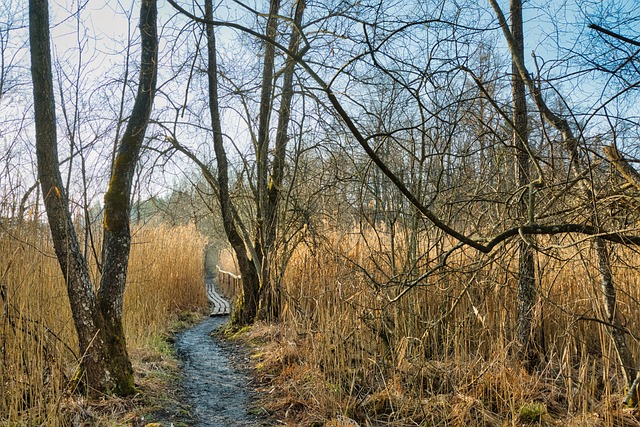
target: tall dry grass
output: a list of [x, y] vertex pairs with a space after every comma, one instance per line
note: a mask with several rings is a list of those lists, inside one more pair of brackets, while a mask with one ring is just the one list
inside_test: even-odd
[[[4, 260], [0, 274], [0, 348], [2, 360], [0, 364], [0, 425], [40, 425], [53, 426], [72, 425], [65, 408], [68, 395], [67, 389], [78, 363], [77, 344], [65, 288], [57, 261], [54, 256], [48, 230], [34, 224], [16, 227], [5, 222], [0, 229], [0, 259]], [[203, 273], [202, 252], [206, 241], [192, 226], [171, 228], [163, 226], [135, 229], [129, 269], [128, 285], [125, 295], [124, 322], [129, 347], [133, 349], [147, 346], [180, 311], [201, 309], [208, 304], [202, 283]]]
[[[323, 244], [300, 245], [291, 259], [283, 281], [283, 327], [278, 333], [267, 332], [278, 345], [266, 353], [262, 365], [268, 376], [279, 376], [282, 400], [270, 399], [274, 410], [305, 413], [306, 420], [337, 423], [335, 415], [352, 418], [362, 423], [384, 422], [393, 425], [520, 425], [532, 415], [538, 426], [554, 422], [613, 426], [633, 423], [631, 413], [621, 408], [624, 382], [606, 326], [593, 319], [603, 319], [594, 256], [588, 242], [574, 244], [571, 236], [539, 243], [548, 250], [537, 255], [540, 299], [536, 307], [536, 335], [541, 355], [539, 373], [530, 376], [517, 360], [515, 342], [517, 267], [514, 247], [506, 246], [490, 256], [479, 255], [469, 250], [458, 250], [450, 256], [445, 266], [407, 291], [406, 284], [436, 264], [437, 255], [451, 247], [452, 243], [420, 235], [417, 258], [409, 254], [400, 232], [394, 235], [393, 257], [389, 232], [371, 230], [351, 233], [325, 232]], [[635, 355], [640, 349], [633, 337], [640, 336], [640, 326], [634, 320], [640, 302], [639, 255], [632, 249], [616, 247], [614, 259], [620, 315], [630, 332], [629, 343]]]
[[193, 225], [176, 227], [159, 225], [149, 228], [144, 228], [134, 232], [127, 287], [125, 295], [124, 315], [125, 329], [129, 346], [144, 346], [149, 336], [165, 330], [168, 322], [178, 313], [185, 311], [198, 311], [209, 306], [203, 283], [204, 272], [203, 253], [207, 239], [199, 233]]

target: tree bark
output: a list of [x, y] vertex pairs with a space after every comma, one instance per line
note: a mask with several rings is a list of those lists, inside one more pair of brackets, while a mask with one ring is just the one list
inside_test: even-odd
[[[260, 283], [257, 270], [254, 263], [248, 256], [244, 241], [237, 228], [232, 207], [229, 188], [228, 169], [228, 161], [224, 147], [218, 101], [218, 90], [216, 44], [214, 26], [210, 23], [206, 24], [208, 62], [207, 66], [208, 76], [208, 88], [209, 104], [213, 134], [214, 151], [216, 155], [218, 190], [219, 199], [225, 234], [235, 253], [242, 279], [243, 289], [242, 300], [237, 304], [233, 320], [234, 324], [245, 325], [252, 323], [257, 314]], [[213, 9], [211, 0], [205, 0], [205, 16], [208, 21], [212, 21]]]
[[109, 356], [123, 362], [112, 368], [112, 375], [124, 378], [132, 378], [133, 372], [127, 352], [122, 318], [124, 295], [131, 242], [130, 227], [131, 195], [133, 179], [151, 112], [155, 93], [157, 74], [157, 9], [156, 0], [142, 0], [141, 7], [140, 30], [141, 34], [142, 50], [140, 77], [137, 93], [133, 108], [122, 138], [119, 144], [108, 189], [105, 195], [105, 210], [103, 228], [103, 246], [102, 259], [103, 271], [98, 292], [98, 305], [105, 322], [105, 331]]
[[[605, 146], [603, 150], [609, 160], [623, 177], [633, 186], [640, 190], [640, 174], [620, 153], [614, 145], [610, 146]], [[635, 369], [635, 365], [625, 366], [628, 382], [633, 378], [624, 402], [627, 405], [635, 407], [639, 403], [638, 394], [638, 386], [640, 382], [640, 372]], [[618, 354], [621, 363], [633, 363], [633, 357], [626, 344], [625, 337], [619, 329], [613, 337], [616, 341], [616, 349], [620, 348], [623, 354]], [[611, 278], [611, 272], [608, 268], [610, 264], [604, 263], [599, 266], [601, 271], [603, 294], [612, 289], [610, 282]], [[607, 305], [605, 313], [611, 323], [618, 321], [615, 314], [615, 304], [616, 294], [608, 295], [608, 300], [615, 303]], [[603, 256], [608, 257], [607, 247], [603, 246], [601, 250], [603, 251]], [[614, 325], [619, 326], [615, 322]]]
[[[518, 266], [517, 309], [517, 336], [520, 354], [528, 371], [532, 373], [537, 362], [537, 357], [535, 351], [535, 344], [533, 322], [533, 311], [536, 299], [534, 253], [533, 247], [522, 238], [518, 246], [519, 257]], [[534, 189], [531, 185], [531, 162], [528, 151], [528, 126], [525, 87], [516, 64], [512, 62], [512, 85], [513, 115], [513, 130], [514, 144], [517, 150], [516, 157], [518, 188], [529, 188], [529, 197], [521, 197], [519, 201], [519, 217], [529, 223], [534, 223], [533, 213], [534, 205], [533, 193]], [[523, 55], [524, 45], [522, 10], [522, 0], [511, 0], [511, 29], [515, 42], [515, 48], [519, 55]]]
[[[279, 283], [275, 283], [272, 278], [272, 264], [276, 240], [278, 224], [278, 214], [280, 207], [280, 197], [284, 176], [284, 167], [286, 163], [286, 150], [289, 139], [287, 131], [290, 122], [293, 93], [293, 80], [296, 62], [293, 57], [288, 56], [286, 60], [282, 86], [281, 103], [279, 109], [272, 169], [271, 176], [266, 188], [266, 205], [264, 211], [265, 242], [263, 248], [264, 253], [263, 270], [266, 270], [263, 279], [260, 305], [261, 317], [268, 320], [274, 320], [279, 317], [280, 297]], [[288, 47], [290, 52], [297, 53], [299, 44], [302, 18], [306, 4], [306, 0], [298, 0], [297, 3]]]
[[[109, 192], [112, 196], [105, 200], [105, 227], [118, 238], [106, 237], [103, 249], [106, 261], [100, 290], [97, 296], [91, 281], [87, 262], [80, 249], [77, 236], [72, 223], [67, 196], [60, 173], [57, 146], [55, 103], [51, 65], [48, 4], [47, 0], [31, 0], [29, 4], [31, 56], [36, 134], [36, 149], [39, 177], [43, 191], [45, 206], [56, 253], [66, 283], [75, 327], [78, 335], [84, 378], [91, 395], [106, 394], [130, 395], [134, 393], [133, 373], [126, 349], [126, 344], [122, 322], [122, 305], [129, 245], [128, 211], [130, 192], [130, 186], [111, 183]], [[114, 168], [114, 173], [123, 173], [135, 164], [150, 112], [155, 82], [156, 52], [156, 0], [143, 0], [141, 8], [141, 25], [143, 44], [143, 56], [140, 87], [134, 110], [128, 126], [137, 143], [137, 151], [126, 149], [127, 159], [121, 158], [123, 166]]]
[[608, 159], [618, 171], [627, 181], [629, 184], [633, 185], [636, 189], [640, 190], [640, 174], [620, 153], [615, 146], [603, 146], [603, 150]]
[[[260, 317], [268, 317], [270, 288], [269, 277], [269, 264], [270, 260], [269, 247], [267, 240], [268, 228], [267, 220], [268, 210], [268, 183], [267, 179], [269, 163], [269, 126], [272, 108], [275, 53], [275, 46], [270, 43], [265, 43], [261, 89], [258, 132], [256, 151], [256, 163], [257, 175], [256, 186], [257, 192], [256, 209], [257, 213], [255, 246], [260, 268], [259, 277], [260, 281], [259, 285], [260, 303], [261, 307], [260, 312]], [[271, 0], [269, 14], [267, 21], [266, 37], [275, 41], [277, 35], [278, 21], [278, 16], [280, 5], [280, 0]]]

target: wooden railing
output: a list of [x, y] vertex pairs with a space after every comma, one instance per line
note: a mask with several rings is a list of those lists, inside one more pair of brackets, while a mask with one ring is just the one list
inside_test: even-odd
[[209, 299], [211, 311], [211, 316], [226, 315], [231, 314], [231, 304], [225, 299], [217, 293], [213, 280], [209, 280], [205, 281], [207, 297]]
[[217, 270], [217, 287], [218, 292], [233, 304], [237, 298], [242, 292], [242, 281], [241, 276], [228, 271], [223, 270], [218, 266], [216, 266]]

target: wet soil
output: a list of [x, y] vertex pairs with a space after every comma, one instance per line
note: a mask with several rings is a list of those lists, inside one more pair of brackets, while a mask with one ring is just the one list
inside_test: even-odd
[[222, 342], [220, 337], [210, 335], [213, 331], [227, 323], [228, 316], [208, 317], [201, 323], [177, 335], [175, 343], [177, 354], [182, 362], [183, 383], [182, 388], [186, 402], [191, 408], [191, 415], [194, 420], [193, 427], [237, 426], [266, 426], [271, 424], [262, 417], [252, 414], [250, 408], [254, 397], [249, 384], [250, 379], [246, 372], [236, 366], [230, 359], [239, 357], [229, 345]]

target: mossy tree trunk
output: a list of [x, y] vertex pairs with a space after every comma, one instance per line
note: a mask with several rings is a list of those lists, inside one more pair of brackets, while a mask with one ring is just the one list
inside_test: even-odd
[[[267, 223], [268, 209], [267, 203], [268, 197], [269, 137], [269, 128], [273, 103], [274, 70], [275, 58], [275, 46], [267, 42], [264, 47], [264, 54], [262, 66], [262, 74], [259, 109], [257, 137], [255, 150], [256, 156], [256, 166], [255, 203], [256, 207], [255, 254], [259, 268], [259, 279], [257, 291], [259, 296], [259, 303], [264, 309], [265, 296], [270, 295], [270, 265], [271, 259], [270, 246], [267, 241], [268, 227]], [[280, 0], [270, 0], [270, 4], [266, 27], [266, 37], [275, 41], [278, 31], [278, 15], [280, 7]]]
[[[293, 85], [294, 73], [296, 64], [294, 58], [289, 56], [286, 60], [285, 64], [281, 95], [281, 102], [279, 107], [274, 152], [270, 179], [265, 187], [263, 233], [264, 238], [263, 251], [264, 255], [260, 301], [260, 317], [269, 320], [274, 320], [279, 317], [281, 296], [280, 285], [275, 279], [272, 271], [280, 216], [281, 203], [287, 147], [289, 139], [288, 130], [291, 114], [291, 105], [293, 97]], [[288, 48], [291, 53], [297, 54], [300, 40], [300, 31], [306, 0], [297, 0]], [[272, 15], [277, 14], [275, 10]]]
[[135, 393], [132, 367], [128, 356], [122, 320], [122, 311], [130, 244], [129, 216], [132, 179], [152, 107], [156, 80], [157, 54], [157, 15], [156, 0], [142, 0], [140, 26], [142, 45], [141, 71], [137, 96], [126, 130], [119, 145], [105, 202], [104, 236], [101, 283], [97, 294], [90, 278], [88, 264], [80, 249], [69, 208], [68, 197], [61, 177], [58, 158], [55, 107], [51, 63], [48, 0], [29, 0], [31, 57], [36, 131], [36, 144], [38, 171], [56, 254], [66, 282], [75, 327], [78, 335], [84, 378], [89, 393], [93, 395], [106, 394], [129, 395]]

